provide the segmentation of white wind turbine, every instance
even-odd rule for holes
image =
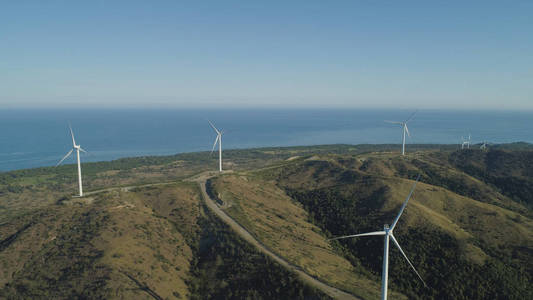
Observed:
[[[469,133],[468,139],[465,139],[463,136],[462,139],[461,149],[464,149],[466,145],[467,150],[468,149],[470,148],[471,139],[471,135]]]
[[[218,142],[219,148],[219,171],[222,172],[222,147],[221,145],[222,141],[222,137],[223,131],[220,131],[208,120],[209,123],[214,130],[217,134],[217,136],[213,145],[213,147],[211,153],[213,152]]]
[[[405,150],[406,134],[410,137],[411,137],[408,129],[407,124],[414,116],[417,112],[416,110],[414,113],[412,113],[410,117],[403,122],[393,121],[385,121],[385,122],[393,124],[397,124],[401,126],[402,128],[402,155],[405,155]]]
[[[420,178],[420,174],[416,180],[410,192],[401,208],[399,213],[394,220],[390,229],[386,223],[384,226],[384,230],[382,231],[343,236],[331,239],[329,240],[334,240],[357,237],[364,236],[384,235],[384,252],[382,274],[382,295],[381,300],[387,300],[388,270],[388,264],[389,260],[388,256],[389,252],[389,239],[391,239],[405,258],[411,267],[426,287],[426,284],[406,255],[393,235],[393,231],[396,225],[415,189],[416,185]]]
[[[69,123],[69,127],[72,139],[73,147],[58,163],[56,167],[60,165],[63,161],[71,155],[74,150],[76,150],[77,158],[78,174],[79,194],[80,197],[83,196],[82,181],[81,172],[80,155],[80,151],[87,153],[84,149],[82,149],[80,145],[76,145],[76,144],[73,132],[71,127]]]

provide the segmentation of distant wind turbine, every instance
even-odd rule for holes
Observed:
[[[487,146],[487,142],[483,142],[481,146],[480,147],[481,150],[486,150]]]
[[[463,136],[462,139],[461,149],[464,149],[466,145],[467,150],[468,149],[470,148],[471,140],[471,136],[469,133],[468,138],[469,139],[465,139]]]
[[[72,139],[73,147],[58,163],[56,167],[60,165],[63,161],[71,155],[74,150],[76,150],[77,158],[78,174],[79,194],[80,197],[83,196],[82,180],[81,173],[80,155],[80,151],[87,153],[84,149],[82,149],[80,145],[76,145],[76,144],[73,132],[70,124],[69,123],[69,127]]]
[[[384,226],[384,231],[381,231],[366,233],[344,236],[334,238],[329,240],[336,240],[356,237],[367,236],[384,235],[384,252],[382,274],[382,295],[381,300],[387,300],[388,270],[388,265],[389,243],[389,239],[391,239],[417,275],[426,287],[426,284],[406,255],[393,235],[393,231],[396,225],[415,189],[416,185],[420,178],[419,174],[410,192],[401,208],[399,213],[394,220],[390,229],[386,223]]]
[[[219,131],[208,119],[208,121],[210,125],[214,130],[217,134],[217,136],[213,145],[213,147],[211,153],[213,152],[218,142],[219,148],[219,171],[222,172],[222,147],[221,145],[222,141],[222,137],[223,131]]]
[[[393,121],[385,121],[385,122],[393,124],[397,124],[401,126],[402,128],[402,155],[405,155],[405,150],[406,134],[410,137],[411,137],[408,129],[407,124],[409,121],[413,119],[418,110],[414,112],[413,112],[410,117],[403,122]]]

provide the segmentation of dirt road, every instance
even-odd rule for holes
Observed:
[[[359,299],[354,296],[329,285],[312,277],[296,266],[271,251],[264,245],[254,238],[245,228],[240,225],[216,205],[215,201],[208,196],[206,189],[206,182],[208,178],[212,177],[207,174],[203,176],[199,176],[194,179],[198,183],[207,206],[210,209],[245,240],[255,246],[258,250],[267,255],[286,268],[297,274],[304,282],[320,290],[326,294],[336,299],[347,300]]]
[[[360,299],[354,296],[329,285],[309,275],[303,271],[299,267],[292,264],[280,256],[274,253],[250,234],[245,228],[240,225],[216,205],[215,201],[208,196],[206,189],[206,180],[219,174],[216,172],[205,172],[194,176],[186,180],[187,181],[197,182],[201,190],[202,196],[206,204],[214,213],[240,236],[245,240],[253,245],[261,252],[265,254],[280,264],[287,269],[295,273],[306,283],[320,290],[326,294],[336,299],[345,300],[349,300]],[[134,186],[118,187],[110,188],[88,192],[84,196],[92,195],[103,192],[118,190],[127,191],[133,188],[171,184],[175,182],[166,182],[162,183],[148,184]]]

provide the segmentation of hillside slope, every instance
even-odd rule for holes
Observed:
[[[256,172],[222,176],[211,185],[227,211],[271,248],[320,278],[364,298],[375,298],[378,292],[383,242],[378,238],[364,238],[326,243],[327,237],[379,230],[386,223],[391,223],[412,184],[411,178],[422,173],[422,181],[417,187],[415,194],[399,224],[395,234],[404,249],[428,283],[429,288],[424,288],[396,250],[392,249],[390,284],[392,290],[400,292],[411,299],[483,299],[492,298],[523,299],[532,296],[531,281],[533,254],[533,225],[528,207],[509,194],[504,186],[499,187],[490,180],[463,172],[453,161],[457,155],[480,155],[474,151],[467,153],[425,151],[404,158],[388,153],[372,153],[356,155],[325,155],[294,159],[285,165]],[[525,182],[531,178],[523,172],[516,172],[506,176],[526,176]],[[525,154],[508,152],[508,157]],[[512,189],[528,190],[517,185]],[[488,170],[488,178],[496,175]],[[343,258],[351,264],[342,263]]]
[[[196,185],[192,183],[178,183],[163,186],[116,190],[98,194],[89,197],[67,200],[32,213],[22,215],[0,226],[0,262],[2,266],[0,274],[0,297],[11,299],[73,299],[77,298],[122,299],[271,299],[275,298],[308,299],[327,299],[324,295],[301,283],[295,275],[287,271],[243,241],[204,208]]]
[[[395,232],[396,237],[430,287],[424,288],[395,248],[391,248],[390,281],[391,299],[532,299],[533,243],[531,197],[533,158],[531,147],[494,146],[488,151],[471,150],[457,151],[451,146],[416,145],[411,148],[421,150],[402,157],[391,151],[396,145],[327,145],[314,147],[271,148],[226,151],[225,166],[234,170],[209,181],[208,188],[212,198],[218,198],[220,207],[272,252],[319,280],[364,299],[376,299],[380,291],[382,241],[379,237],[328,242],[333,236],[378,230],[386,223],[391,223],[418,173],[423,177]],[[204,152],[170,156],[133,158],[107,162],[82,164],[87,197],[72,198],[76,185],[74,165],[0,173],[0,298],[15,299],[131,298],[140,299],[325,299],[329,297],[304,284],[300,278],[241,238],[205,207],[197,185],[184,179],[217,167],[216,160]]]

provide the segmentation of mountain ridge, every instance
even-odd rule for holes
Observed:
[[[422,179],[398,226],[396,236],[411,260],[431,286],[425,290],[407,265],[391,250],[391,297],[407,299],[450,297],[476,299],[505,297],[513,300],[531,296],[532,227],[529,193],[533,152],[523,145],[493,148],[486,151],[474,149],[462,151],[426,145],[402,158],[386,145],[326,145],[314,147],[270,148],[228,151],[224,161],[235,170],[211,179],[208,191],[220,201],[220,207],[270,249],[317,279],[365,299],[378,297],[382,247],[380,239],[362,239],[328,243],[329,237],[380,229],[383,224],[391,222],[408,192],[413,178],[421,173]],[[241,239],[204,207],[198,187],[186,180],[215,167],[217,163],[204,152],[162,157],[144,157],[84,165],[88,197],[73,199],[67,195],[75,189],[75,174],[70,174],[72,166],[0,173],[0,296],[8,298],[74,298],[78,297],[170,299],[239,298],[307,298],[325,299],[329,297],[303,283],[294,274],[262,254]],[[52,295],[51,285],[59,287]],[[227,271],[236,268],[243,273]]]

